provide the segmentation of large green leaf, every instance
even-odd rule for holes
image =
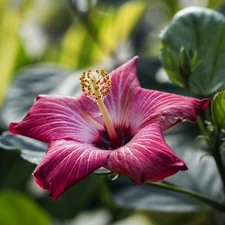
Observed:
[[[49,225],[50,223],[50,219],[47,213],[38,205],[32,200],[30,199],[26,196],[22,194],[13,192],[6,192],[6,191],[0,193],[0,223],[6,225]]]
[[[225,17],[220,13],[213,10],[200,7],[190,7],[182,10],[176,14],[169,25],[161,32],[161,41],[162,45],[161,50],[161,61],[171,81],[180,86],[184,86],[186,85],[184,77],[181,73],[179,62],[180,54],[180,50],[183,48],[187,49],[191,53],[190,62],[194,56],[195,57],[194,64],[193,61],[190,69],[191,73],[189,77],[188,84],[197,94],[208,95],[216,91],[225,84],[225,65],[224,61],[225,55]]]

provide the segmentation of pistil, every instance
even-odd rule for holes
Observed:
[[[105,105],[103,101],[105,97],[109,96],[109,91],[111,87],[110,84],[110,78],[108,73],[107,73],[103,70],[97,70],[94,72],[90,70],[87,73],[83,72],[80,78],[83,93],[84,92],[86,92],[86,97],[91,97],[98,106],[100,111],[107,130],[110,140],[111,144],[113,145],[120,142],[119,138],[117,134],[113,125],[113,123],[109,115]]]

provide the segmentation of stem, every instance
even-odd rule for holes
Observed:
[[[82,13],[78,10],[77,9],[74,5],[72,0],[67,0],[72,10],[77,17],[80,21],[83,26],[86,30],[89,35],[102,52],[105,53],[104,45],[105,46],[109,47],[110,46],[109,43],[106,43],[105,39],[103,44],[103,40],[100,40],[98,33],[99,33],[95,25],[90,18],[89,18],[87,13]],[[110,51],[112,55],[115,55],[115,51],[110,47]]]
[[[185,194],[200,200],[205,203],[206,203],[219,211],[225,213],[225,205],[203,194],[193,191],[180,187],[173,185],[168,184],[166,183],[146,182],[145,184],[149,185],[150,186],[158,187],[159,188],[168,190]]]
[[[220,131],[221,129],[216,126],[215,127],[215,134],[214,147],[211,148],[211,151],[216,163],[221,179],[223,183],[224,191],[225,189],[225,173],[224,166],[221,156],[219,146]]]
[[[220,153],[217,149],[213,149],[212,152],[213,155],[218,169],[221,179],[223,183],[224,191],[225,189],[225,174],[224,167],[221,157]]]
[[[191,93],[190,86],[189,88],[188,82],[184,82],[186,83],[185,86],[188,96],[192,96]]]
[[[221,178],[223,185],[225,191],[225,172],[223,162],[220,154],[219,145],[220,129],[217,127],[215,127],[215,138],[214,138],[208,134],[200,117],[199,115],[197,122],[197,123],[202,134],[206,137],[206,141],[210,149],[216,163],[217,168]]]
[[[199,116],[197,120],[197,123],[200,130],[202,134],[206,137],[205,139],[210,149],[215,161],[223,184],[224,189],[225,191],[225,171],[219,148],[219,141],[220,133],[221,129],[215,126],[215,138],[212,137],[212,135],[209,135],[205,128],[205,127],[200,116]],[[190,97],[191,95],[191,94],[190,90],[186,87],[187,92]],[[209,117],[209,111],[207,111],[207,117]]]
[[[205,129],[205,128],[202,121],[200,117],[199,116],[197,121],[199,128],[201,132],[206,138],[207,143],[210,149],[216,163],[217,167],[219,173],[223,184],[224,189],[225,191],[225,172],[223,163],[220,152],[219,148],[219,144],[220,132],[221,129],[216,126],[215,127],[215,131],[214,135],[216,136],[209,135]]]
[[[210,141],[208,137],[208,133],[207,132],[200,116],[198,116],[197,121],[197,123],[202,135],[205,137],[206,137],[206,141],[209,147],[212,148],[211,142]],[[186,90],[189,97],[193,97],[192,96],[190,89],[188,85],[186,85]]]
[[[213,148],[212,144],[209,139],[208,137],[208,133],[207,132],[200,116],[198,116],[197,121],[198,126],[203,136],[206,137],[205,139],[207,143],[211,150]]]
[[[98,44],[100,43],[96,34],[97,34],[96,28],[95,28],[92,23],[90,26],[89,20],[87,18],[86,14],[82,13],[78,10],[77,9],[74,5],[72,0],[68,0],[68,2],[71,8],[74,13],[80,20],[84,27],[88,32],[89,34],[96,43]]]

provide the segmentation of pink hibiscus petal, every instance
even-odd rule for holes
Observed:
[[[135,92],[136,88],[140,87],[140,84],[138,80],[136,66],[138,58],[137,56],[111,72],[110,75],[111,85],[110,96],[105,98],[104,101],[108,112],[115,126],[128,126],[128,122],[127,117],[129,114],[129,106],[134,92]],[[97,121],[104,126],[104,123],[102,119],[101,114],[97,105],[90,98],[86,98],[84,93],[79,99],[79,101],[85,111]]]
[[[210,99],[204,99],[202,100],[190,97],[183,96],[164,92],[149,90],[141,88],[134,93],[130,108],[130,113],[129,122],[133,133],[137,132],[143,127],[151,123],[160,123],[162,130],[166,130],[176,124],[181,122],[185,120],[195,122],[199,113],[209,105]]]
[[[140,84],[138,80],[137,75],[136,65],[138,57],[134,57],[134,58],[130,60],[110,73],[111,81],[111,85],[110,96],[105,98],[104,100],[106,107],[115,126],[128,126],[128,122],[130,121],[127,120],[129,113],[129,107],[133,94],[136,89],[136,88],[140,87]]]
[[[130,176],[138,185],[142,185],[146,181],[156,182],[161,181],[165,178],[172,175],[176,173],[180,170],[187,170],[185,163],[172,151],[163,138],[162,131],[159,124],[150,124],[134,136],[132,140],[125,145],[118,149],[112,151],[105,167],[110,170],[121,175]]]
[[[96,121],[94,117],[92,117],[85,112],[82,107],[79,101],[83,102],[82,101],[83,97],[77,98],[57,96],[43,95],[39,95],[35,103],[29,111],[26,116],[21,122],[17,122],[11,123],[9,129],[11,133],[15,134],[19,134],[33,138],[50,143],[52,141],[60,139],[69,139],[83,142],[88,143],[92,143],[96,139],[96,135],[99,131],[104,129],[103,125]],[[89,101],[93,101],[90,98]]]
[[[59,140],[51,143],[48,150],[46,154],[40,163],[35,170],[33,174],[34,178],[38,185],[44,189],[49,190],[49,194],[54,200],[65,191],[97,169],[101,167],[106,163],[108,158],[111,151],[107,151],[101,150],[89,144],[81,143],[73,141],[67,140]]]

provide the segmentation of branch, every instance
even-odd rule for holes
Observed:
[[[176,192],[185,194],[195,198],[209,205],[215,209],[221,212],[225,213],[225,204],[219,202],[203,194],[180,187],[176,186],[177,185],[172,185],[164,182],[164,183],[151,182],[147,182],[144,184],[151,186],[157,187],[159,188],[168,190]]]

